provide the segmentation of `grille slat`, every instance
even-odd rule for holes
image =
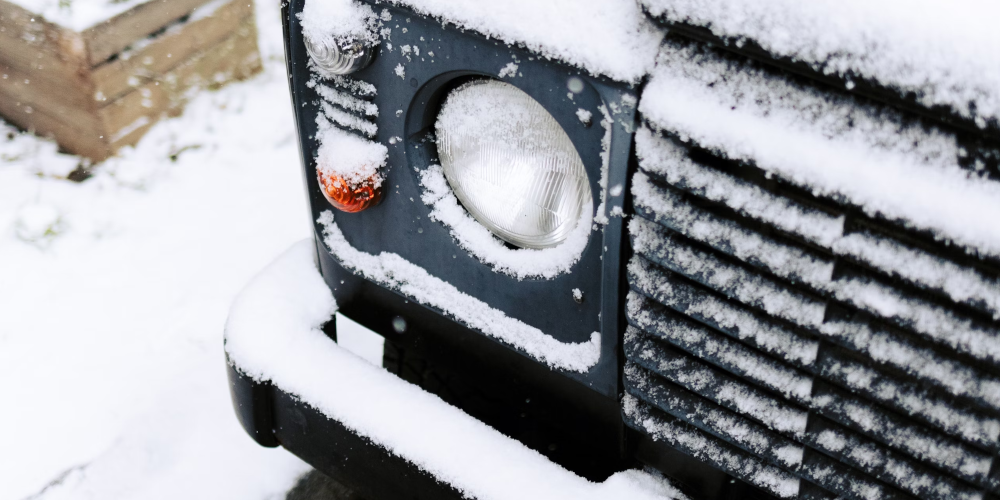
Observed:
[[[651,175],[664,179],[673,187],[703,199],[719,203],[744,216],[771,226],[777,230],[828,250],[836,255],[853,259],[876,272],[908,281],[916,286],[936,292],[943,298],[980,311],[995,319],[1000,317],[1000,274],[985,262],[982,269],[973,268],[894,239],[887,235],[863,230],[851,231],[849,227],[857,224],[853,215],[850,225],[845,212],[832,214],[781,195],[749,181],[693,160],[687,148],[667,138],[655,134],[644,127],[637,132],[636,141],[637,153],[644,159],[643,166]],[[876,227],[878,223],[866,222],[859,227]]]
[[[803,490],[800,479],[789,473],[715,437],[653,408],[631,394],[626,394],[623,399],[623,412],[626,422],[633,427],[640,429],[658,441],[662,441],[698,459],[706,462],[738,478],[772,493],[780,498],[802,498],[798,495]],[[816,499],[833,500],[833,495],[824,497],[812,492]]]
[[[632,293],[628,297],[629,322],[643,334],[664,340],[729,372],[782,394],[814,411],[900,451],[911,455],[941,470],[979,484],[986,484],[992,461],[988,454],[907,422],[903,419],[873,409],[872,404],[856,397],[819,379],[812,379],[808,374],[781,367],[777,360],[769,359],[762,353],[754,354],[752,349],[733,339],[703,329],[663,306]],[[680,335],[674,335],[668,330],[678,326],[686,331]]]
[[[635,215],[628,225],[634,256],[628,266],[628,282],[625,387],[648,418],[699,432],[754,458],[756,467],[776,467],[799,479],[799,492],[785,498],[808,498],[807,490],[854,499],[990,499],[1000,492],[995,454],[1000,450],[1000,334],[992,319],[1000,307],[989,264],[974,269],[850,221],[853,215],[789,198],[681,155],[686,169],[651,171],[640,148],[640,169],[631,179]],[[676,154],[687,150],[658,135],[647,140]],[[780,489],[734,474],[780,496]],[[908,261],[924,269],[909,273]],[[732,473],[733,464],[715,464]]]
[[[321,110],[320,117],[332,126],[367,139],[374,139],[378,132],[377,120],[379,113],[377,105],[372,102],[376,93],[375,86],[365,81],[339,76],[319,82],[315,80],[308,82],[307,86],[315,91],[320,98],[318,103]]]
[[[797,404],[783,400],[778,396],[737,377],[714,368],[709,364],[673,347],[655,341],[634,329],[631,334],[635,340],[626,345],[626,360],[655,373],[661,377],[716,404],[745,416],[780,434],[800,440],[806,430],[808,419],[808,411]]]
[[[628,296],[630,309],[642,311],[637,315],[630,315],[629,322],[645,334],[664,341],[724,369],[728,372],[741,377],[769,390],[776,392],[796,403],[808,403],[812,392],[813,377],[788,366],[730,338],[685,318],[678,314],[644,301],[634,294]]]
[[[712,404],[634,364],[629,364],[625,370],[625,383],[628,390],[662,411],[693,425],[792,473],[800,473],[806,448],[798,442],[787,438],[720,406]],[[937,473],[914,463],[904,456],[890,451],[821,417],[810,416],[808,427],[800,441],[813,449],[834,457],[923,499],[958,499],[969,500],[981,498],[972,487],[956,481],[936,479]]]
[[[770,463],[794,470],[801,466],[804,449],[802,445],[722,407],[712,403],[662,379],[656,380],[652,373],[634,364],[629,364],[625,370],[625,384],[631,394],[638,395],[660,410],[727,441],[762,458]]]
[[[771,278],[746,265],[726,261],[689,243],[686,237],[643,219],[636,218],[630,224],[633,248],[658,264],[724,294],[730,298],[811,330],[822,336],[834,338],[841,344],[864,353],[877,363],[901,370],[925,383],[993,411],[1000,410],[1000,379],[956,360],[939,355],[934,349],[919,344],[926,342],[892,332],[886,328],[847,319],[830,320],[826,303],[807,294],[797,293],[789,286]]]
[[[674,310],[715,328],[726,334],[756,346],[794,366],[826,378],[848,390],[900,412],[967,443],[994,451],[998,449],[997,434],[1000,421],[954,404],[888,376],[838,353],[837,349],[795,333],[794,327],[784,326],[774,320],[765,320],[760,314],[718,296],[640,258],[634,258],[629,265],[629,281],[635,290]],[[629,316],[634,320],[647,305],[629,308]]]
[[[630,176],[628,233],[632,254],[627,264],[625,359],[626,423],[656,440],[650,421],[687,425],[799,480],[794,498],[830,497],[854,500],[919,499],[997,500],[1000,496],[1000,250],[988,215],[997,213],[995,179],[959,171],[971,156],[960,133],[922,121],[910,112],[864,99],[691,40],[668,36],[639,106],[641,123],[634,135],[638,169]],[[759,482],[754,484],[786,498],[789,492]],[[714,462],[718,468],[738,470],[737,464]],[[629,410],[642,409],[645,421],[637,421]]]
[[[716,447],[729,451],[724,458],[708,457],[708,461],[742,479],[759,486],[782,498],[799,498],[797,490],[802,486],[796,474],[828,490],[841,494],[862,491],[877,495],[869,497],[884,500],[916,500],[911,496],[868,478],[862,473],[813,450],[804,449],[802,460],[795,473],[769,462],[759,455],[741,449],[732,442],[701,430],[687,422],[690,416],[676,418],[649,407],[642,391],[631,391],[624,397],[626,421],[654,437],[671,441],[670,436],[679,426],[699,433],[703,440],[716,442]],[[678,353],[671,353],[671,367],[658,375],[667,375],[667,379],[704,398],[737,414],[747,414],[734,408],[739,404],[745,409],[751,406],[759,410],[757,416],[778,423],[776,427],[793,429],[801,423],[804,427],[800,434],[805,434],[806,414],[788,419],[795,410],[781,412],[782,417],[768,418],[766,412],[782,409],[781,403],[773,400],[766,402],[767,398],[750,386],[742,385],[735,379],[714,372],[690,358]],[[782,482],[763,481],[756,477],[763,469],[768,477],[782,477]],[[715,431],[725,436],[726,432],[716,427]],[[755,426],[751,423],[744,422],[747,429]],[[776,432],[790,432],[778,430],[764,424]],[[649,351],[651,346],[647,343],[644,350]],[[636,361],[635,365],[647,367]],[[781,420],[791,420],[782,425]],[[729,428],[739,428],[737,423]],[[743,440],[733,439],[738,443]]]
[[[750,356],[733,356],[724,353],[742,350],[734,340],[727,344],[724,338],[712,339],[691,350],[691,342],[668,337],[672,344],[686,352],[675,350],[648,337],[631,342],[626,351],[627,359],[696,394],[757,421],[765,427],[828,454],[836,454],[853,449],[853,454],[844,455],[849,463],[922,498],[978,498],[970,487],[946,479],[934,481],[935,474],[909,458],[826,419],[808,413],[812,404],[810,395],[801,396],[801,407],[784,404],[777,394],[788,387],[787,383],[774,383],[772,379],[790,379],[785,373],[774,377],[776,370],[767,360]],[[978,479],[983,486],[990,461],[980,464],[978,477],[969,477],[959,469],[948,470],[938,456],[931,456],[933,465],[967,479]],[[798,374],[796,386],[813,385],[805,374]],[[633,339],[648,335],[636,329],[629,333]],[[853,443],[850,447],[844,446],[845,441]],[[817,428],[817,422],[828,422]],[[934,485],[933,491],[928,491],[928,485]],[[869,457],[869,462],[862,462],[863,457]],[[744,358],[734,364],[736,357]],[[646,393],[656,391],[647,388]]]
[[[681,199],[677,192],[668,187],[655,185],[642,171],[633,178],[637,215],[648,216],[657,225],[643,224],[643,219],[636,219],[641,227],[630,228],[636,250],[660,262],[676,253],[668,267],[687,264],[687,269],[673,268],[685,275],[697,272],[700,276],[709,277],[711,272],[742,273],[741,281],[753,288],[751,281],[774,281],[760,276],[765,273],[798,284],[821,297],[839,302],[850,308],[878,317],[895,327],[907,329],[917,336],[953,350],[958,356],[975,358],[996,368],[993,361],[1000,349],[1000,334],[997,329],[894,289],[884,281],[858,273],[842,271],[835,273],[832,261],[793,244],[782,243],[742,227],[733,221],[697,208]],[[691,248],[676,249],[665,241],[674,237],[663,234],[664,229],[684,236],[681,240],[690,239],[737,260],[743,264],[736,265],[723,261],[711,254],[699,259],[691,259],[688,255],[697,251]],[[1000,379],[977,373],[973,378],[981,385],[991,385],[981,391],[985,397],[991,397],[993,406],[1000,407]],[[804,318],[783,316],[804,326],[816,328],[822,321],[816,322],[814,313]],[[781,295],[769,295],[771,302],[779,300]],[[949,374],[948,380],[959,380],[954,374]],[[790,288],[779,283],[778,290]],[[738,283],[727,283],[732,289]]]

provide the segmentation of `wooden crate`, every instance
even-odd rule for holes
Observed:
[[[0,0],[0,115],[9,122],[40,135],[53,137],[65,151],[101,161],[125,145],[135,144],[161,116],[179,114],[188,98],[199,88],[219,86],[230,81],[244,79],[261,71],[252,0],[151,0],[80,33],[49,22],[5,0]]]

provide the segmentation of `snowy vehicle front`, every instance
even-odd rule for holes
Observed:
[[[990,222],[1000,215],[1000,111],[991,72],[969,73],[966,33],[952,30],[915,39],[892,18],[872,15],[872,24],[841,23],[867,8],[852,1],[819,15],[809,7],[739,2],[745,24],[711,1],[702,8],[681,0],[512,2],[291,0],[284,9],[288,66],[315,239],[291,250],[252,284],[233,308],[225,339],[234,401],[242,426],[263,446],[282,446],[370,498],[673,498],[679,495],[660,475],[694,498],[991,499],[1000,493],[1000,265],[1000,233]],[[383,370],[367,365],[336,347],[336,310],[386,338]],[[892,51],[923,44],[951,55],[898,66]],[[874,65],[854,37],[878,38],[884,65]],[[785,45],[761,24],[797,31],[802,44]]]

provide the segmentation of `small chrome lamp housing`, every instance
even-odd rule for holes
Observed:
[[[307,36],[303,40],[313,68],[323,76],[337,76],[346,75],[360,70],[368,66],[374,58],[374,48],[360,41],[351,39],[339,40],[333,37],[325,37],[320,40],[314,40]]]

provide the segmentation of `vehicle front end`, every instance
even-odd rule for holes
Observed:
[[[818,70],[768,44],[708,29],[670,2],[588,2],[568,11],[566,1],[471,7],[462,2],[289,0],[283,8],[288,68],[315,238],[292,249],[256,280],[234,305],[225,339],[233,401],[244,429],[262,446],[282,446],[366,498],[676,498],[679,494],[661,476],[693,498],[993,499],[1000,491],[1000,326],[1000,237],[979,219],[1000,212],[996,121],[978,123],[949,106],[927,106],[879,77]],[[336,311],[386,338],[383,367],[373,367],[336,346]]]

